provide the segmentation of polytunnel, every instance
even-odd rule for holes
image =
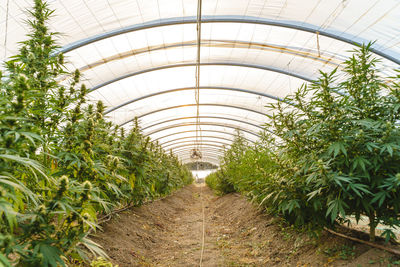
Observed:
[[[296,90],[304,83],[313,83],[320,71],[329,72],[337,68],[340,73],[344,62],[358,45],[372,42],[371,51],[380,60],[377,68],[389,77],[395,75],[394,71],[400,63],[400,2],[395,0],[312,0],[306,1],[286,0],[72,0],[67,1],[49,0],[50,8],[56,10],[50,21],[50,30],[61,33],[58,37],[59,51],[64,53],[69,62],[67,66],[69,70],[79,69],[90,91],[88,98],[92,101],[102,100],[107,107],[105,114],[110,121],[129,129],[137,116],[144,134],[149,136],[166,150],[171,150],[184,162],[191,162],[190,150],[198,148],[203,156],[203,160],[217,164],[224,148],[231,145],[237,130],[250,142],[256,142],[260,137],[259,133],[268,118],[266,104],[277,101]],[[0,24],[0,54],[3,60],[17,53],[19,41],[24,40],[28,27],[23,22],[32,4],[29,0],[2,0],[0,4],[2,14]]]

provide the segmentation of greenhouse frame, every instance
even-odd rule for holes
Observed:
[[[304,82],[313,83],[320,70],[328,72],[336,68],[341,69],[341,64],[359,44],[373,42],[372,51],[380,60],[379,69],[390,76],[400,62],[399,31],[400,22],[396,19],[400,11],[400,4],[396,1],[340,1],[286,1],[237,0],[199,1],[172,0],[114,1],[72,1],[49,1],[50,7],[56,11],[50,22],[51,30],[61,33],[59,40],[60,49],[69,61],[68,69],[80,69],[90,90],[90,101],[102,100],[107,107],[106,116],[112,121],[129,129],[133,118],[138,117],[145,133],[162,144],[173,139],[192,137],[196,146],[201,150],[209,140],[228,136],[215,131],[223,131],[231,135],[237,128],[249,140],[255,141],[258,137],[248,132],[258,133],[258,129],[252,125],[262,125],[266,119],[266,104],[290,94]],[[18,42],[24,40],[27,29],[23,22],[26,17],[26,10],[32,6],[29,0],[13,0],[0,2],[2,15],[0,37],[3,42],[0,47],[0,54],[4,60],[17,52]],[[186,162],[191,146],[177,154]],[[223,150],[224,144],[215,142],[212,147]],[[207,130],[214,131],[207,134],[201,132]],[[200,95],[196,103],[196,91]],[[211,159],[204,153],[204,159]]]

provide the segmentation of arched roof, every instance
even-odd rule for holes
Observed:
[[[358,44],[373,42],[372,50],[379,59],[378,68],[389,77],[400,66],[400,2],[396,0],[162,0],[48,0],[50,7],[56,11],[50,22],[51,30],[62,33],[57,41],[70,63],[66,66],[71,70],[80,69],[90,92],[88,97],[90,101],[102,100],[107,106],[106,117],[117,124],[130,129],[133,117],[138,117],[144,133],[165,145],[186,142],[176,153],[183,162],[190,161],[189,152],[195,145],[204,144],[204,154],[210,162],[217,163],[219,159],[205,145],[211,142],[231,143],[236,131],[240,131],[247,140],[254,143],[259,136],[260,127],[266,122],[268,110],[264,107],[269,103],[275,102],[293,92],[303,83],[310,83],[318,77],[320,70],[328,72],[336,68],[340,72],[345,61]],[[0,2],[0,55],[4,60],[17,52],[18,42],[24,39],[28,28],[23,22],[26,17],[26,9],[31,7],[33,0],[5,0]],[[200,130],[204,140],[196,138]]]

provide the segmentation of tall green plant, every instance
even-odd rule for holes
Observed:
[[[238,142],[226,153],[222,171],[229,175],[229,179],[240,191],[251,192],[254,198],[270,210],[284,215],[288,220],[299,225],[310,223],[315,226],[332,226],[338,221],[345,221],[347,216],[354,215],[358,221],[363,214],[370,218],[370,240],[375,240],[375,228],[378,223],[383,223],[389,226],[399,226],[400,180],[400,105],[398,76],[393,78],[394,82],[388,83],[381,77],[375,66],[376,62],[369,51],[370,44],[362,46],[345,62],[341,82],[337,82],[336,70],[331,73],[321,73],[321,77],[310,86],[303,85],[295,94],[269,106],[273,114],[265,127],[275,135],[265,131],[261,146],[243,147],[236,154]],[[395,236],[389,229],[383,233],[387,240]],[[263,163],[258,160],[264,158]]]
[[[137,124],[130,135],[126,136],[125,131],[107,121],[103,116],[105,108],[102,102],[87,105],[86,100],[88,91],[84,85],[80,85],[80,72],[69,73],[65,71],[63,55],[56,53],[55,33],[50,32],[47,23],[53,12],[43,0],[35,0],[28,23],[32,31],[28,34],[28,40],[21,43],[20,53],[5,63],[5,77],[0,80],[0,259],[0,265],[37,266],[65,266],[66,257],[78,260],[86,258],[85,253],[81,248],[83,244],[90,251],[105,256],[96,244],[88,239],[88,229],[96,229],[97,215],[104,213],[108,213],[112,208],[130,203],[140,204],[144,201],[166,194],[179,187],[191,182],[191,174],[180,164],[176,158],[163,152],[161,147],[152,143],[141,134]]]

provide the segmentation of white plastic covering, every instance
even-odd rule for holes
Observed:
[[[225,143],[230,145],[237,130],[250,142],[256,142],[261,125],[267,121],[265,105],[296,91],[302,83],[316,79],[320,70],[328,72],[336,68],[340,71],[344,62],[356,47],[352,42],[359,43],[375,42],[372,47],[380,61],[378,68],[387,75],[392,75],[400,62],[400,1],[393,0],[202,0],[202,16],[200,62],[200,133],[204,160],[217,163]],[[107,118],[129,129],[134,117],[138,117],[144,133],[160,143],[168,151],[171,147],[184,163],[190,161],[189,151],[195,144],[196,137],[195,67],[197,56],[197,38],[196,21],[198,0],[49,0],[50,7],[56,10],[50,24],[51,29],[62,33],[59,37],[59,44],[70,63],[66,66],[71,70],[80,69],[88,87],[94,90],[88,95],[91,101],[103,100],[107,107]],[[5,59],[18,52],[18,42],[24,39],[28,28],[23,21],[26,17],[26,9],[31,7],[33,0],[1,0],[0,5],[0,58]]]

